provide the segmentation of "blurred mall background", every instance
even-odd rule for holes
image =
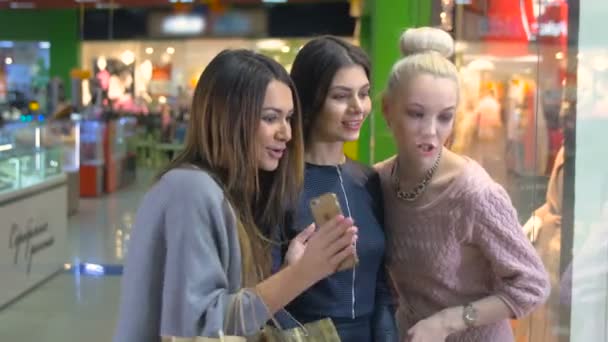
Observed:
[[[399,56],[397,40],[404,28],[426,25],[441,27],[456,39],[455,62],[461,72],[461,105],[450,147],[479,161],[509,192],[524,227],[550,272],[553,290],[549,302],[526,319],[511,322],[518,342],[608,341],[608,151],[608,37],[605,24],[608,19],[608,0],[123,0],[0,0],[0,341],[110,341],[115,323],[122,269],[137,203],[152,181],[152,175],[183,147],[193,88],[206,64],[223,48],[248,48],[267,54],[289,69],[301,45],[318,34],[333,34],[361,46],[369,53],[373,66],[372,85],[374,100],[383,89],[391,66]],[[373,113],[365,125],[360,140],[345,147],[349,156],[370,165],[396,152],[375,100]]]

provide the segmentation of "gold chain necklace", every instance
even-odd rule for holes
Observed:
[[[392,173],[395,190],[398,198],[405,201],[412,202],[419,198],[423,194],[437,169],[442,155],[442,149],[440,149],[439,154],[435,162],[431,168],[426,172],[425,176],[418,185],[417,185],[411,190],[406,192],[401,189],[400,180],[398,174],[399,167],[397,158],[393,166]]]

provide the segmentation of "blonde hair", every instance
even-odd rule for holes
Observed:
[[[448,33],[440,29],[430,27],[408,28],[402,35],[400,39],[400,47],[403,57],[397,62],[394,65],[389,76],[388,85],[386,91],[389,94],[400,88],[404,84],[418,75],[424,73],[430,74],[437,77],[442,77],[452,79],[458,84],[458,71],[455,65],[448,59],[454,52],[454,41]]]

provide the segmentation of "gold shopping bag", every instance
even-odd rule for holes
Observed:
[[[220,337],[216,338],[206,337],[193,337],[189,338],[179,337],[163,337],[160,342],[246,342],[246,338],[237,336],[224,336],[220,334]]]
[[[331,319],[327,318],[301,325],[298,321],[299,326],[291,329],[282,329],[270,326],[269,325],[265,326],[263,333],[263,341],[268,342],[341,342],[340,338],[337,332],[336,328]]]
[[[242,291],[252,291],[251,290],[241,290],[235,297],[225,323],[225,328],[229,326],[233,327],[240,325],[241,331],[245,331],[246,317],[248,322],[252,322],[259,327],[264,326],[259,333],[246,337],[236,336],[236,332],[231,332],[228,328],[229,335],[225,335],[223,331],[219,332],[218,337],[178,337],[172,336],[166,337],[162,337],[161,342],[341,342],[335,326],[332,320],[327,318],[304,324],[302,324],[284,309],[283,310],[298,326],[294,328],[286,329],[282,329],[280,324],[271,314],[270,316],[275,326],[264,324],[257,315],[253,312],[247,315],[241,301]]]

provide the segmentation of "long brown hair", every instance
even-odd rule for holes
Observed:
[[[252,285],[270,274],[272,238],[279,236],[277,230],[286,224],[287,212],[295,207],[303,179],[303,150],[301,112],[296,89],[284,68],[272,59],[248,50],[224,50],[213,59],[203,72],[196,86],[184,150],[161,172],[159,177],[171,170],[188,164],[197,166],[211,173],[221,185],[237,217],[243,267],[243,284]],[[268,84],[275,79],[289,86],[292,92],[294,111],[291,123],[292,139],[288,142],[286,153],[274,172],[265,172],[258,169],[255,146],[256,133],[261,120],[261,112]]]
[[[334,36],[321,36],[310,41],[303,46],[296,56],[291,69],[291,76],[295,83],[302,106],[303,120],[303,130],[305,143],[309,143],[311,132],[320,115],[332,82],[336,74],[341,68],[356,65],[363,68],[368,79],[370,78],[371,66],[369,58],[365,52],[360,48]]]

